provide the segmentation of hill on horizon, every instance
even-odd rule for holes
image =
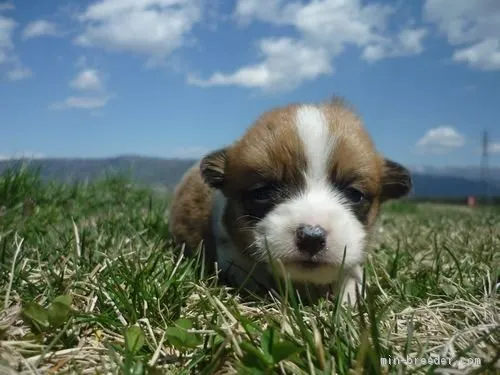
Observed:
[[[27,159],[6,160],[0,161],[0,174],[10,168],[18,168],[24,165],[31,170],[39,170],[41,179],[47,181],[69,182],[86,180],[91,181],[103,176],[109,172],[129,175],[134,181],[140,184],[148,185],[167,190],[172,190],[179,181],[186,170],[195,163],[196,159],[182,159],[126,155],[106,158],[50,158],[26,160]],[[430,172],[412,170],[414,182],[414,190],[411,197],[420,198],[462,198],[470,195],[479,196],[484,194],[484,187],[480,180],[471,176],[478,175],[475,171],[464,169],[455,169],[455,175],[452,168],[445,169],[440,175],[439,170],[435,168]],[[500,196],[500,168],[493,177],[489,186],[490,195]]]

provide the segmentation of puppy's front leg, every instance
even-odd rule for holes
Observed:
[[[343,304],[348,304],[352,306],[357,303],[357,295],[356,288],[359,294],[363,299],[362,292],[362,282],[363,270],[361,265],[355,267],[346,274],[340,286],[342,295],[341,299]]]

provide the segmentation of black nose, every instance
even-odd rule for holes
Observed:
[[[313,255],[322,250],[325,245],[326,241],[326,231],[322,227],[318,225],[314,226],[305,224],[298,225],[296,232],[296,242],[298,249],[302,252],[308,253],[309,255]]]

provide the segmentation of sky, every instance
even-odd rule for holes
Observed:
[[[18,0],[7,2],[0,1],[0,159],[23,156],[36,157],[106,157],[126,154],[163,157],[199,157],[211,150],[232,143],[264,112],[274,107],[297,102],[322,102],[335,95],[344,97],[357,111],[380,152],[388,157],[408,165],[454,166],[479,164],[482,133],[488,131],[491,165],[500,165],[500,0],[433,0],[409,1],[315,0],[311,1],[257,0],[154,0],[40,1]]]

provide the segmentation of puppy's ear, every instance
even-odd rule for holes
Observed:
[[[213,188],[218,189],[222,188],[224,181],[225,174],[226,156],[226,148],[222,148],[217,150],[213,151],[207,155],[201,160],[200,167],[201,174],[204,180],[207,184]]]
[[[383,164],[382,185],[381,198],[382,202],[393,199],[398,199],[408,195],[411,191],[413,187],[412,177],[409,170],[400,164],[389,159],[384,159]]]

